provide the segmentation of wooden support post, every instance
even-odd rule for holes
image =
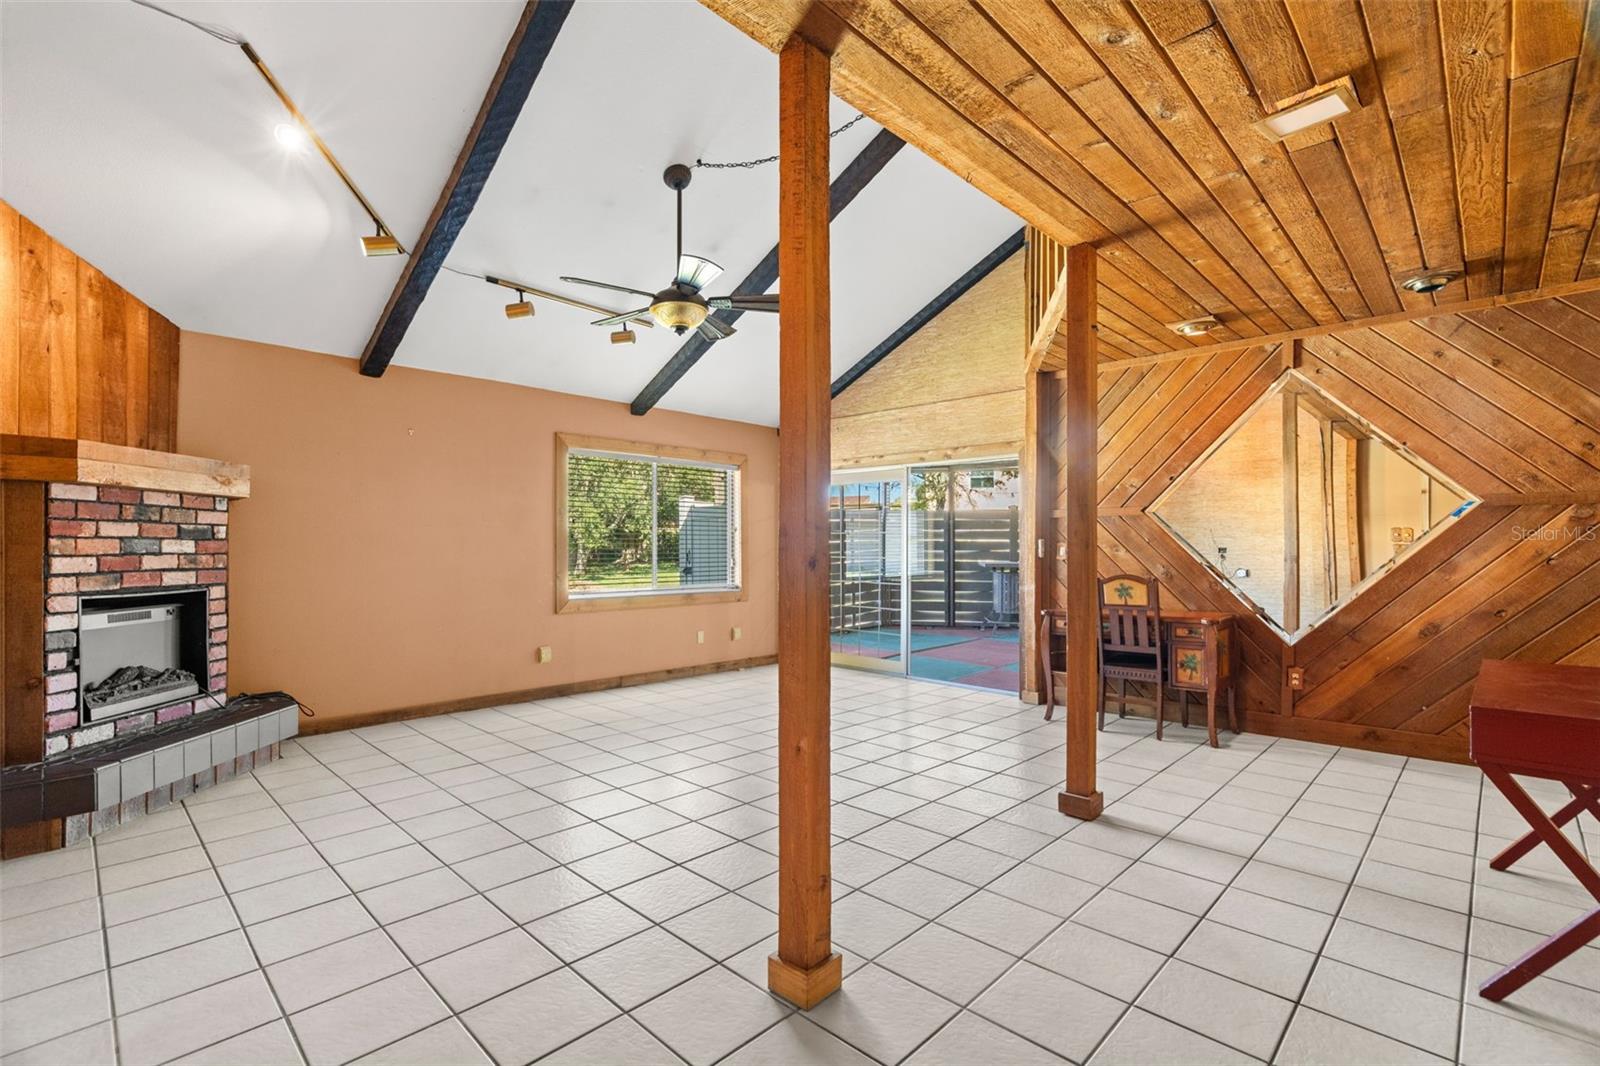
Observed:
[[[830,685],[827,496],[830,482],[829,57],[797,36],[780,53],[779,203],[780,354],[780,489],[778,585],[779,639],[779,951],[768,958],[769,989],[805,1010],[817,1004],[841,986],[842,960],[831,948],[830,784]]]
[[[1057,801],[1061,812],[1082,819],[1097,818],[1103,807],[1103,796],[1096,788],[1097,714],[1100,691],[1098,657],[1100,621],[1096,591],[1097,525],[1097,346],[1095,333],[1097,313],[1096,252],[1092,245],[1074,245],[1067,250],[1065,329],[1066,359],[1063,396],[1064,434],[1061,463],[1065,492],[1067,652],[1066,716],[1066,786]]]
[[[46,483],[29,481],[0,481],[0,678],[0,762],[7,766],[40,761],[44,756],[46,699],[43,681],[45,670],[44,653],[46,514]],[[0,857],[12,858],[63,846],[63,820],[51,819],[9,827],[0,832]]]
[[[1298,433],[1297,429],[1298,393],[1293,387],[1286,387],[1282,392],[1282,499],[1284,530],[1283,551],[1282,624],[1285,631],[1291,634],[1300,628],[1300,547],[1298,482],[1299,476]]]
[[[1022,519],[1023,529],[1019,553],[1021,566],[1019,600],[1021,700],[1037,703],[1042,702],[1050,680],[1044,676],[1038,644],[1042,612],[1053,606],[1054,528],[1053,513],[1057,489],[1055,452],[1053,447],[1055,378],[1050,374],[1027,367],[1025,372],[1025,420],[1024,445],[1020,461],[1025,503]]]

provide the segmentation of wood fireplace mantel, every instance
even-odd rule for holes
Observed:
[[[241,498],[250,496],[250,467],[218,460],[77,439],[0,434],[0,480],[75,483]]]

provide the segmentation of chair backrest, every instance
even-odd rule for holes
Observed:
[[[1159,583],[1156,579],[1123,574],[1099,580],[1099,603],[1102,615],[1101,645],[1103,651],[1160,654],[1161,638],[1159,611]]]

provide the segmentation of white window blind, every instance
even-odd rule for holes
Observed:
[[[574,450],[567,454],[567,484],[568,592],[574,597],[738,589],[738,468],[661,458]]]

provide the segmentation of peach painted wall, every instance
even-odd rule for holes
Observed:
[[[772,428],[663,411],[635,418],[623,404],[395,366],[380,380],[361,377],[353,360],[185,331],[182,335],[178,451],[251,465],[252,497],[235,503],[231,519],[230,687],[234,692],[285,689],[326,718],[776,654],[776,522],[777,436]],[[559,615],[554,614],[554,437],[562,431],[743,453],[749,457],[744,483],[746,602]],[[535,662],[539,645],[553,646],[552,662]]]

